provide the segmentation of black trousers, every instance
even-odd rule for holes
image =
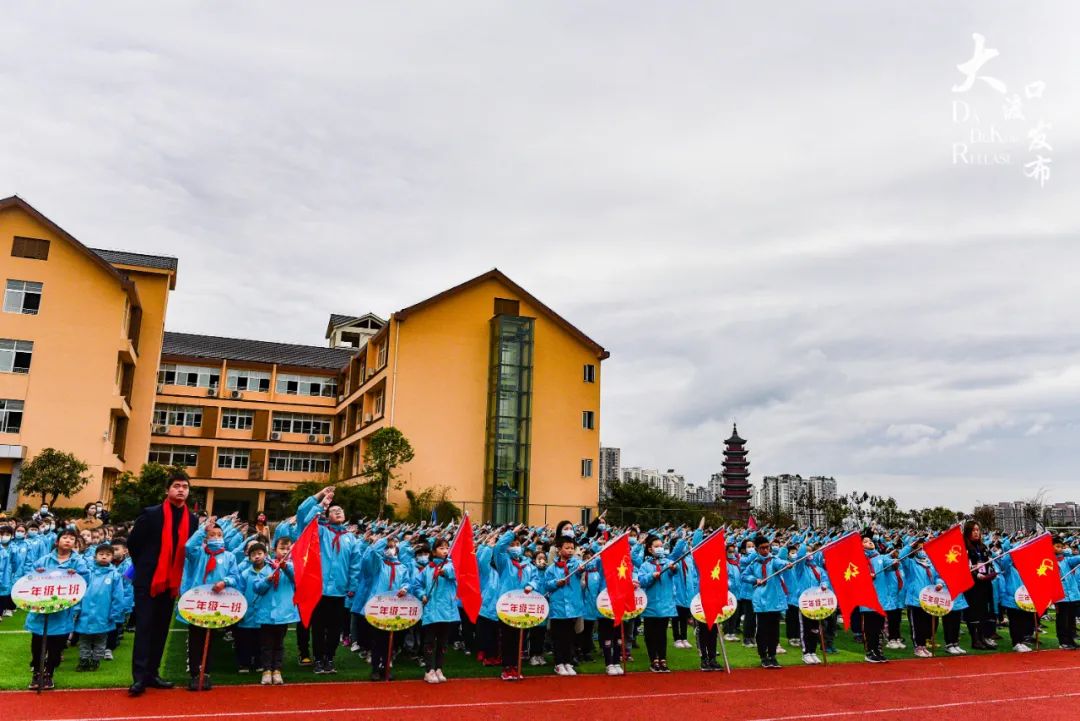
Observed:
[[[838,620],[838,614],[834,613],[822,622],[826,646],[832,646],[835,638]]]
[[[207,661],[204,673],[209,675],[213,654],[213,639],[214,635],[211,630],[189,625],[188,630],[188,665],[190,676],[195,677],[199,675],[202,661],[204,643],[209,639],[206,657]]]
[[[287,624],[264,624],[258,630],[259,649],[261,665],[264,671],[278,671],[282,670],[284,651],[284,638],[288,627]]]
[[[800,634],[801,630],[800,620],[801,616],[798,606],[788,604],[785,614],[785,624],[786,636],[789,641],[797,638],[801,638]]]
[[[581,633],[577,635],[577,647],[578,651],[582,656],[591,655],[595,648],[593,637],[594,627],[596,622],[592,620],[584,620],[583,625],[583,629]]]
[[[695,632],[698,649],[702,660],[715,662],[716,658],[718,637],[720,630],[720,624],[714,624],[710,630],[706,623],[699,622],[695,624]]]
[[[151,679],[159,675],[159,669],[173,615],[174,601],[169,593],[163,593],[153,597],[149,593],[149,589],[136,587],[134,591],[134,606],[136,622],[132,656],[132,678],[137,682]]]
[[[972,588],[964,593],[968,608],[963,612],[972,640],[993,638],[996,631],[997,612],[993,604],[993,592],[992,581],[986,580],[977,580]]]
[[[554,651],[555,665],[572,664],[574,659],[575,626],[578,619],[570,618],[561,618],[559,619],[550,619],[549,622]]]
[[[461,641],[467,651],[474,654],[476,650],[476,635],[477,625],[472,622],[463,608],[459,608],[459,614],[460,622],[455,628],[451,629],[451,640],[456,641]]]
[[[644,617],[644,634],[646,647],[650,661],[666,660],[667,642],[667,630],[669,617]]]
[[[1077,602],[1071,601],[1060,601],[1055,604],[1056,614],[1056,632],[1059,645],[1075,645]]]
[[[395,635],[393,648],[391,644],[390,632],[388,631],[372,628],[371,651],[371,665],[374,670],[384,671],[388,663],[392,666],[392,660],[395,648],[399,642]]]
[[[520,651],[523,640],[522,635],[523,631],[500,622],[499,624],[501,635],[501,658],[503,667],[516,669],[520,658]]]
[[[743,641],[754,641],[756,637],[757,625],[757,619],[755,611],[753,609],[753,604],[751,599],[740,599],[738,602],[738,611],[742,617]]]
[[[864,611],[860,613],[865,648],[867,653],[874,652],[881,653],[881,642],[882,632],[885,620],[884,617],[873,611]]]
[[[296,635],[298,654],[301,658],[311,658],[310,633],[310,625],[304,625],[302,621],[296,622]]]
[[[768,658],[776,658],[776,647],[780,645],[780,618],[784,615],[778,611],[762,611],[757,614],[757,648],[758,656],[763,661]]]
[[[333,661],[340,639],[344,609],[344,598],[323,595],[312,613],[311,622],[312,644],[315,661]]]
[[[614,625],[613,619],[602,617],[598,619],[598,635],[606,666],[622,664],[622,631],[620,627]]]
[[[943,618],[942,622],[945,644],[946,646],[958,644],[962,617],[965,611],[952,611]]]
[[[67,634],[44,636],[45,657],[44,672],[51,675],[60,663],[60,659],[68,638]],[[43,636],[36,634],[31,634],[31,669],[35,674],[41,662]]]
[[[237,667],[252,669],[258,667],[260,659],[259,646],[259,627],[249,628],[235,627],[233,633],[235,651]]]
[[[856,609],[851,612],[849,620],[849,628],[853,634],[860,635],[863,633],[862,618],[862,613]]]
[[[902,627],[903,609],[899,608],[886,610],[886,617],[887,635],[889,640],[893,641],[902,639],[902,635],[901,631]]]
[[[676,606],[677,615],[672,618],[672,632],[673,640],[680,641],[687,640],[688,632],[688,623],[691,616],[689,607]]]
[[[498,657],[500,653],[499,635],[500,631],[500,625],[498,621],[481,616],[477,617],[476,639],[477,651],[484,654],[485,659],[494,659]]]
[[[804,654],[815,653],[818,647],[820,638],[820,621],[806,617],[800,613],[800,636],[802,644],[802,649]]]
[[[1026,643],[1033,640],[1035,627],[1035,618],[1034,613],[1015,608],[1007,607],[1006,610],[1009,624],[1010,640],[1014,646],[1021,643]]]
[[[920,607],[912,606],[908,606],[908,616],[912,631],[913,642],[916,647],[922,647],[927,645],[933,629],[933,623],[932,619],[928,613]]]
[[[424,625],[422,626],[424,660],[426,669],[430,670],[442,668],[446,646],[451,628],[454,624],[450,622],[439,622]]]
[[[547,635],[547,628],[544,624],[532,628],[527,632],[528,656],[542,656],[544,653],[545,640]]]

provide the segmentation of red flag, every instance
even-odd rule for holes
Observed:
[[[1050,604],[1062,600],[1065,595],[1056,559],[1055,551],[1049,534],[1045,534],[1040,537],[1015,549],[1010,552],[1012,560],[1036,608],[1037,613],[1042,614]]]
[[[470,518],[466,513],[451,546],[449,555],[454,568],[457,585],[457,594],[468,617],[475,625],[482,603],[479,572]]]
[[[826,547],[823,551],[825,565],[842,613],[845,619],[856,606],[863,606],[876,611],[882,616],[886,615],[882,608],[873,584],[872,573],[869,561],[864,552],[860,536],[854,532]]]
[[[707,625],[710,630],[726,604],[729,590],[725,535],[721,529],[712,535],[691,552],[698,572],[701,602]]]
[[[974,581],[970,568],[970,563],[960,526],[956,526],[924,544],[924,550],[938,573],[954,598],[974,586]]]
[[[636,610],[636,604],[633,581],[633,566],[628,538],[628,534],[624,534],[603,548],[599,554],[605,577],[605,581],[613,612],[615,625],[621,625],[624,613]]]
[[[749,515],[748,520],[747,527],[749,531],[755,531],[759,528],[753,515]]]
[[[298,608],[302,620],[305,626],[309,625],[312,613],[322,596],[323,587],[319,525],[317,517],[310,521],[293,546],[291,556],[294,568],[294,603]]]

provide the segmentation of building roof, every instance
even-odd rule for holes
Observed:
[[[725,440],[725,444],[745,444],[746,440],[742,438],[738,435],[737,429],[737,425],[733,423],[733,429],[731,437]]]
[[[162,356],[175,356],[284,365],[337,371],[342,369],[356,353],[356,349],[345,349],[230,338],[166,331],[163,337]]]
[[[118,265],[127,265],[176,272],[178,263],[178,259],[174,257],[154,255],[125,251],[90,248],[90,250],[111,264]]]
[[[325,337],[329,338],[334,330],[339,327],[352,325],[364,320],[373,320],[377,322],[380,328],[386,325],[386,320],[372,313],[368,313],[360,316],[341,314],[331,314],[327,328]]]
[[[572,324],[504,274],[496,268],[411,306],[398,311],[393,316],[402,322],[410,315],[455,294],[490,280],[494,280],[506,286],[542,312],[550,319],[595,352],[600,360],[608,358],[610,353]]]

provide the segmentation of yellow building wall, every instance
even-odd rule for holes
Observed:
[[[595,353],[538,309],[493,278],[410,314],[404,321],[391,320],[387,416],[410,439],[416,458],[399,471],[408,488],[417,490],[433,486],[450,486],[450,499],[466,503],[478,515],[484,498],[490,333],[495,297],[519,300],[519,314],[535,318],[534,374],[529,499],[529,521],[555,523],[563,518],[580,519],[580,507],[596,507],[598,492],[600,365]],[[593,410],[597,417],[594,431],[582,430],[581,411]],[[583,383],[583,364],[597,365],[596,383]],[[593,478],[581,479],[581,459],[593,458]],[[403,490],[390,493],[391,502],[400,508],[406,504]]]
[[[58,506],[78,506],[101,497],[103,468],[124,469],[122,462],[112,453],[112,441],[107,434],[111,424],[111,410],[121,396],[117,381],[118,354],[127,344],[127,330],[123,325],[127,295],[118,281],[82,252],[16,207],[0,211],[0,278],[43,282],[41,306],[38,315],[0,313],[0,337],[35,342],[29,374],[0,373],[0,398],[24,400],[23,424],[19,434],[0,434],[0,444],[25,445],[27,460],[47,446],[75,454],[90,465],[91,483],[73,498],[57,500]],[[14,235],[50,240],[49,258],[45,261],[11,256],[11,246]],[[161,341],[156,349],[141,345],[140,363],[156,367]],[[154,320],[147,312],[143,323],[152,324]],[[19,501],[37,504],[39,497]],[[152,387],[149,395],[143,394],[152,403]]]

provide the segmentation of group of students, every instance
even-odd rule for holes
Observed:
[[[197,527],[182,544],[182,575],[176,594],[202,584],[235,588],[246,596],[249,610],[228,633],[240,673],[261,673],[262,685],[281,685],[286,632],[294,625],[299,664],[318,674],[333,674],[339,647],[349,648],[370,662],[372,680],[391,679],[395,655],[412,652],[423,665],[427,683],[445,683],[444,663],[448,649],[455,648],[488,666],[501,666],[504,681],[520,680],[519,664],[545,665],[549,647],[557,675],[572,676],[599,643],[607,675],[623,673],[623,639],[634,648],[642,637],[652,672],[668,672],[669,626],[674,648],[698,650],[701,671],[717,670],[718,635],[756,649],[763,668],[778,669],[777,655],[785,653],[780,624],[786,627],[787,645],[800,650],[804,664],[822,663],[820,653],[835,653],[834,641],[843,623],[864,646],[867,663],[885,662],[884,649],[902,650],[910,639],[915,657],[930,657],[935,623],[918,602],[923,587],[945,585],[921,547],[931,534],[910,529],[867,529],[861,537],[884,616],[863,607],[843,619],[832,616],[819,623],[799,613],[799,596],[809,588],[831,588],[830,572],[819,549],[844,531],[788,528],[727,529],[727,577],[738,606],[724,624],[695,623],[689,609],[698,589],[698,572],[689,552],[707,537],[703,519],[696,529],[668,524],[652,529],[608,527],[602,515],[584,527],[564,521],[555,526],[478,526],[473,533],[483,602],[474,625],[458,601],[457,574],[449,555],[455,524],[348,523],[330,486],[301,502],[295,516],[270,527],[262,514],[251,527],[232,517],[198,517]],[[43,617],[28,613],[25,627],[31,632],[32,688],[52,688],[54,671],[67,641],[78,637],[81,670],[93,670],[116,646],[132,608],[131,577],[122,528],[78,529],[42,522],[0,524],[0,608],[10,617],[12,580],[33,570],[69,569],[87,579],[88,593],[75,608],[50,616],[43,676],[36,675],[42,647]],[[1014,651],[1031,651],[1036,621],[1033,614],[1017,609],[1013,594],[1022,583],[1006,552],[1018,539],[1004,534],[986,538],[978,524],[969,520],[963,531],[975,583],[941,620],[945,651],[960,656],[960,630],[965,621],[973,650],[996,649],[999,625],[1006,624]],[[628,530],[634,581],[649,599],[643,613],[621,629],[597,610],[597,598],[606,585],[599,552],[607,541]],[[295,583],[291,546],[311,523],[317,524],[323,592],[306,625],[294,603]],[[1080,538],[1053,538],[1067,598],[1055,605],[1059,647],[1074,648],[1080,585],[1071,571],[1080,561],[1072,548]],[[419,625],[394,636],[369,624],[363,612],[368,601],[377,594],[412,595],[423,603]],[[498,619],[497,600],[510,590],[544,595],[550,608],[546,622],[524,633]],[[209,668],[201,669],[204,645],[223,632],[187,626],[189,689],[210,689]],[[910,638],[901,631],[906,616]]]

